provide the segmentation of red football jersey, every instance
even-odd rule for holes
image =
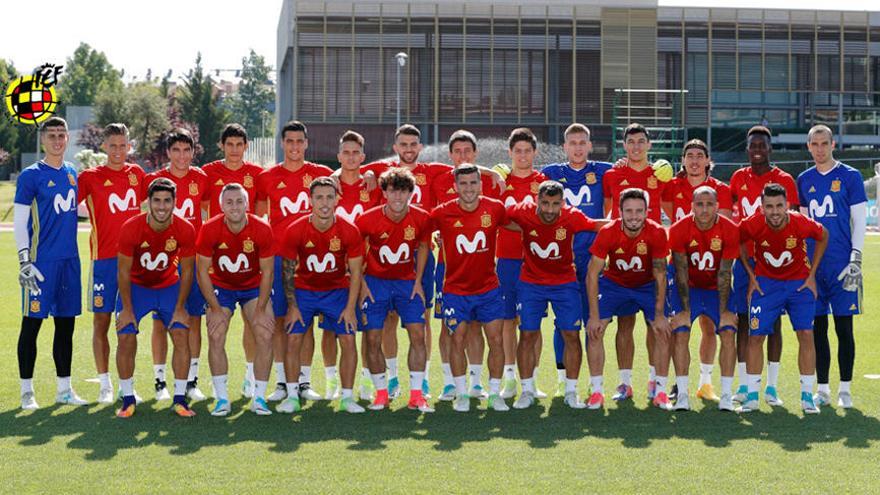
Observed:
[[[733,206],[731,192],[729,186],[723,182],[712,177],[708,177],[707,180],[693,187],[686,177],[676,177],[665,185],[662,195],[662,201],[672,203],[675,218],[673,222],[680,220],[689,214],[692,210],[693,194],[696,189],[703,186],[709,186],[717,192],[718,209],[723,209],[732,210]]]
[[[550,285],[559,285],[576,281],[573,252],[574,234],[581,231],[594,230],[596,224],[579,210],[566,206],[562,207],[559,218],[553,224],[546,224],[537,216],[537,206],[523,202],[507,208],[507,215],[509,220],[518,224],[522,230],[522,243],[525,253],[523,266],[520,275],[520,280],[533,284]]]
[[[538,171],[534,171],[525,177],[520,177],[510,174],[506,179],[506,189],[501,194],[500,198],[506,208],[524,202],[534,206],[539,185],[547,179],[543,174]],[[496,253],[496,258],[517,259],[523,259],[523,242],[521,233],[507,229],[499,229]]]
[[[235,170],[229,169],[221,159],[207,164],[201,167],[208,177],[209,181],[208,198],[208,219],[221,213],[220,205],[220,194],[225,184],[238,183],[245,188],[249,199],[248,212],[252,214],[255,210],[256,198],[256,178],[264,170],[261,166],[247,162]]]
[[[498,230],[509,222],[503,204],[498,200],[482,197],[474,211],[468,212],[462,209],[457,200],[452,200],[436,207],[431,213],[432,229],[439,230],[444,240],[442,247],[443,256],[446,261],[446,268],[443,286],[444,292],[460,295],[471,295],[484,293],[499,286],[495,268],[495,247]]]
[[[309,216],[299,218],[289,226],[283,238],[282,256],[298,261],[294,282],[296,288],[314,291],[326,291],[350,287],[350,280],[347,270],[347,259],[364,256],[363,238],[357,228],[351,223],[337,215],[333,225],[325,232],[319,231],[312,223]]]
[[[245,290],[259,287],[261,276],[259,259],[274,256],[272,230],[266,221],[252,214],[248,214],[246,226],[238,233],[231,232],[222,215],[218,215],[205,222],[197,237],[196,250],[198,254],[212,259],[209,274],[213,285],[230,290]]]
[[[268,201],[269,221],[275,235],[276,241],[280,242],[289,225],[294,221],[311,213],[309,186],[316,177],[331,176],[332,170],[326,166],[305,162],[300,168],[292,172],[286,169],[280,164],[270,167],[259,174],[257,178],[257,201]]]
[[[619,201],[620,195],[625,189],[634,188],[642,189],[648,193],[648,218],[658,223],[661,223],[661,199],[667,183],[660,182],[654,175],[653,169],[649,166],[641,171],[637,171],[630,166],[612,168],[604,174],[602,181],[604,198],[611,198],[611,213],[610,218],[620,218]]]
[[[591,255],[608,260],[604,274],[610,280],[624,287],[635,288],[654,281],[653,274],[653,259],[667,258],[668,254],[667,238],[665,229],[653,220],[647,219],[641,232],[634,239],[627,236],[623,229],[622,220],[618,218],[603,227],[599,232],[590,250]]]
[[[340,194],[336,210],[336,214],[348,221],[350,223],[354,223],[358,217],[366,211],[375,206],[381,204],[383,198],[381,189],[376,188],[368,192],[365,185],[364,180],[360,179],[351,185],[341,180],[339,182]]]
[[[198,233],[202,225],[202,217],[201,202],[208,199],[208,177],[200,168],[190,167],[186,175],[177,178],[171,171],[169,166],[158,171],[148,174],[145,180],[145,191],[151,182],[157,178],[162,177],[172,180],[176,186],[176,206],[173,213],[189,221]]]
[[[89,211],[89,219],[91,224],[90,245],[91,259],[116,258],[118,251],[119,235],[122,226],[127,220],[140,213],[140,206],[144,199],[144,183],[145,173],[139,165],[126,163],[118,172],[107,166],[100,166],[82,171],[78,179],[78,202],[85,201]]]
[[[751,166],[746,166],[734,172],[730,182],[730,187],[733,200],[734,220],[741,221],[757,212],[761,204],[761,195],[766,184],[771,183],[777,183],[785,188],[788,202],[792,208],[799,204],[797,189],[795,182],[792,176],[777,167],[772,167],[769,172],[762,175],[758,175],[754,173]]]
[[[774,230],[768,226],[763,215],[759,214],[749,217],[740,224],[740,239],[755,239],[754,246],[755,250],[754,255],[756,266],[756,275],[781,280],[801,280],[807,278],[811,266],[811,262],[807,252],[806,239],[811,238],[817,240],[822,238],[823,227],[815,221],[796,212],[788,212],[789,222],[779,231]]]
[[[418,163],[411,171],[415,178],[415,187],[411,201],[411,205],[427,210],[429,210],[436,205],[436,201],[432,193],[432,185],[437,177],[453,169],[450,165],[439,163]],[[375,175],[377,179],[386,171],[391,168],[399,166],[397,162],[374,162],[361,167],[361,174],[371,170]]]
[[[195,253],[195,230],[189,222],[178,216],[173,216],[171,223],[163,232],[157,232],[150,227],[147,221],[147,212],[131,217],[121,228],[118,253],[132,258],[131,281],[143,287],[157,289],[170,286],[179,281],[178,267],[180,258],[192,257]]]
[[[690,287],[712,290],[717,290],[717,276],[721,259],[734,260],[739,257],[739,231],[737,225],[729,219],[718,214],[716,223],[709,229],[704,232],[698,228],[691,213],[674,224],[669,228],[669,248],[675,253],[684,253],[688,260],[688,279]]]
[[[415,251],[421,242],[429,242],[431,233],[430,222],[428,213],[417,207],[410,206],[407,214],[398,222],[393,221],[384,213],[384,206],[377,206],[367,211],[357,219],[356,224],[362,236],[368,243],[365,273],[375,277],[393,280],[415,280]]]
[[[458,195],[454,187],[454,175],[452,169],[436,177],[431,186],[432,190],[432,194],[438,206],[452,200],[457,199]],[[491,177],[487,175],[481,175],[482,192],[480,193],[485,197],[498,199],[499,195],[499,190],[495,186]]]

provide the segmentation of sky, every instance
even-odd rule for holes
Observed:
[[[141,81],[149,68],[155,76],[162,76],[171,68],[175,80],[193,67],[197,52],[202,52],[204,68],[212,71],[240,68],[242,57],[246,56],[251,48],[266,58],[268,64],[274,67],[276,59],[276,35],[282,0],[240,0],[233,2],[226,0],[156,0],[128,2],[101,0],[40,0],[40,16],[49,18],[50,26],[44,30],[24,22],[6,22],[0,30],[0,57],[12,60],[19,71],[27,72],[44,63],[63,64],[82,41],[105,53],[114,67],[125,70],[127,80],[136,75]],[[666,6],[704,6],[754,8],[828,8],[830,3],[826,0],[663,0],[659,4]],[[846,10],[880,10],[878,0],[839,0],[833,3],[834,8]],[[221,79],[233,79],[233,72],[220,72]]]

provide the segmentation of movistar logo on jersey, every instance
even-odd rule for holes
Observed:
[[[552,242],[548,244],[546,248],[542,248],[537,242],[532,241],[529,246],[531,252],[540,258],[545,259],[559,257],[559,246],[556,242]]]
[[[250,269],[248,258],[244,253],[240,253],[234,262],[233,262],[229,256],[223,255],[218,258],[218,265],[221,270],[231,273],[237,273],[240,271]]]
[[[830,195],[825,195],[820,203],[815,199],[811,199],[809,205],[809,211],[812,218],[821,218],[827,215],[830,216],[834,215],[834,204]]]
[[[150,252],[146,252],[141,255],[139,260],[142,267],[151,271],[163,270],[167,268],[169,261],[168,255],[164,252],[159,253],[154,259]]]
[[[479,231],[474,235],[473,239],[468,239],[464,234],[460,234],[456,237],[456,241],[455,243],[457,251],[461,254],[472,254],[481,249],[485,251],[487,242],[485,234],[483,231]]]
[[[323,273],[329,270],[331,271],[336,269],[336,260],[334,254],[327,252],[320,261],[316,254],[311,254],[306,261],[306,266],[309,271],[316,273]]]
[[[108,198],[108,204],[111,214],[115,214],[119,212],[123,212],[132,209],[137,208],[137,201],[136,194],[134,189],[129,189],[123,198],[121,198],[115,193],[111,193]]]
[[[760,205],[760,196],[755,198],[751,203],[744,197],[741,199],[742,213],[743,218],[749,217],[755,213]]]
[[[53,204],[56,214],[60,214],[64,212],[68,212],[76,207],[76,191],[73,189],[69,189],[66,197],[60,194],[56,194],[54,197]]]
[[[174,214],[187,219],[193,218],[195,209],[193,202],[191,198],[186,198],[180,207],[174,207]]]
[[[622,271],[643,271],[643,264],[641,258],[634,256],[628,262],[622,259],[618,259],[615,264],[618,269]]]
[[[305,191],[301,191],[297,196],[296,200],[294,201],[286,197],[282,197],[279,203],[279,208],[282,213],[282,216],[286,216],[298,213],[309,208],[309,194]]]
[[[421,204],[422,197],[422,193],[421,189],[419,185],[415,185],[414,188],[413,194],[411,198],[411,203],[414,204]]]
[[[571,206],[578,206],[592,203],[590,187],[586,185],[582,185],[576,193],[568,189],[564,189],[563,192],[564,198],[567,204]]]
[[[104,284],[95,283],[94,285],[93,283],[93,289],[95,292],[99,292],[104,290],[105,286]]]
[[[379,250],[379,258],[381,262],[392,264],[398,264],[407,261],[410,257],[410,250],[408,244],[402,244],[393,252],[389,246],[382,246]]]
[[[707,271],[715,269],[714,261],[714,257],[711,252],[708,251],[701,254],[697,252],[692,253],[690,258],[692,264],[702,271]]]
[[[337,206],[336,210],[336,214],[348,221],[354,223],[357,218],[364,212],[363,204],[356,204],[350,212],[345,210],[342,206]]]
[[[683,208],[679,207],[678,207],[675,212],[675,217],[676,221],[679,220],[687,215]]]
[[[763,253],[764,258],[769,264],[775,268],[780,268],[793,262],[793,258],[791,252],[787,251],[783,251],[778,258],[773,256],[771,253],[767,252]]]
[[[508,196],[504,202],[505,207],[515,206],[518,202],[513,196]],[[534,205],[535,202],[532,196],[526,196],[518,203],[522,203]]]

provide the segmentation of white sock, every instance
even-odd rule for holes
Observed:
[[[656,376],[655,378],[656,386],[656,392],[655,392],[658,396],[661,392],[665,392],[666,385],[667,381],[667,377]]]
[[[457,396],[464,396],[467,392],[467,379],[466,375],[459,376],[453,377],[454,382]]]
[[[684,375],[682,376],[676,376],[676,383],[679,395],[688,395],[689,379],[689,375]]]
[[[482,364],[470,364],[468,367],[468,377],[470,380],[470,386],[473,387],[477,386],[481,386]]]
[[[246,362],[246,373],[245,378],[251,383],[255,382],[254,369],[254,362]],[[286,381],[286,377],[281,377],[281,380],[278,380],[279,383]]]
[[[566,378],[566,371],[563,367],[563,369],[557,369],[557,379],[559,383],[565,382]]]
[[[510,380],[515,380],[516,378],[516,370],[515,365],[511,364],[512,365],[505,365],[504,368],[504,378]]]
[[[745,362],[737,362],[737,370],[738,382],[740,386],[748,386],[747,367]]]
[[[133,377],[128,379],[120,379],[119,382],[120,388],[124,397],[127,396],[129,397],[134,395],[133,386]]]
[[[651,365],[649,365],[649,380],[651,381],[655,381],[657,377],[656,376],[656,370],[655,366]]]
[[[325,378],[327,382],[329,382],[335,378],[337,373],[337,369],[336,366],[326,366],[325,369]]]
[[[603,378],[602,374],[597,376],[590,376],[591,388],[591,393],[598,393],[603,394]]]
[[[578,379],[571,379],[565,378],[565,392],[566,394],[576,392]]]
[[[288,397],[295,397],[295,398],[299,397],[299,382],[286,382],[286,388]]]
[[[426,359],[424,371],[424,379],[427,380],[429,379],[430,367],[430,359]]]
[[[721,376],[721,384],[722,394],[732,394],[733,377],[729,377]]]
[[[501,381],[501,379],[491,378],[489,380],[489,388],[490,394],[492,394],[496,395],[500,393]]]
[[[166,382],[165,372],[166,364],[154,364],[153,366],[155,379],[156,379],[162,382]]]
[[[452,375],[451,366],[449,363],[441,363],[441,367],[443,378],[444,387],[450,385],[454,384]]]
[[[522,388],[524,392],[526,391],[530,392],[534,394],[535,393],[535,389],[534,378],[525,378],[521,380],[522,386]]]
[[[800,375],[801,391],[808,393],[812,395],[813,391],[814,375]]]
[[[227,379],[229,375],[216,375],[212,376],[212,380],[214,391],[215,398],[219,400],[228,400]]]
[[[397,358],[388,358],[385,360],[389,379],[393,379],[398,377]]]
[[[254,398],[265,398],[265,395],[267,387],[268,381],[264,380],[255,380]]]
[[[368,367],[364,367],[363,369],[362,367],[362,377],[365,379],[369,380],[371,379],[371,375],[370,371]]]
[[[303,365],[300,372],[299,381],[300,384],[311,384],[311,366],[307,366]]]
[[[827,383],[823,384],[819,383],[817,387],[817,392],[821,393],[825,393],[830,395],[830,385]]]
[[[850,389],[851,383],[852,382],[846,381],[847,382],[842,381],[840,382],[839,383],[839,393],[842,392],[850,393],[851,387]]]
[[[387,389],[387,382],[386,373],[377,373],[375,374],[371,374],[371,378],[373,382],[374,386],[376,390],[382,390]]]
[[[342,392],[342,399],[350,399],[353,397],[353,393],[352,389],[344,389],[343,387]]]
[[[31,379],[21,379],[21,395],[24,395],[26,393],[32,393],[34,392],[33,385],[33,380]]]
[[[417,390],[421,391],[425,375],[424,371],[410,371],[410,390],[413,391]]]
[[[57,390],[60,394],[60,392],[64,392],[71,389],[71,380],[70,375],[66,377],[57,377]]]
[[[712,382],[711,377],[713,369],[713,364],[705,364],[701,363],[700,366],[700,383],[699,381],[700,386],[707,384],[711,384]]]
[[[102,373],[98,375],[101,389],[112,389],[112,382],[109,373]]]
[[[191,358],[190,363],[189,372],[187,380],[191,382],[196,379],[198,375],[199,363],[199,358]]]
[[[776,388],[777,386],[780,367],[780,363],[776,362],[768,361],[767,386]]]
[[[274,362],[274,365],[276,373],[276,383],[286,383],[287,381],[285,370],[284,362]]]
[[[620,380],[622,384],[626,385],[631,387],[632,383],[632,369],[620,369],[619,372]]]
[[[747,381],[747,385],[749,394],[758,393],[760,389],[761,374],[746,374]]]
[[[535,366],[533,371],[532,378],[536,381],[538,376],[540,376],[539,374],[539,370],[538,366]],[[535,385],[536,387],[536,384]]]
[[[186,391],[187,384],[187,380],[175,379],[174,382],[174,395],[176,396],[185,395]]]

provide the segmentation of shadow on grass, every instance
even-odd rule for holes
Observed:
[[[771,442],[788,451],[806,451],[816,444],[842,442],[846,448],[865,449],[880,439],[880,419],[866,416],[856,408],[845,411],[828,408],[819,415],[806,417],[783,408],[770,409],[765,405],[761,411],[745,415],[720,412],[710,404],[697,411],[667,413],[630,401],[601,411],[571,410],[558,399],[544,401],[528,410],[500,413],[479,409],[473,400],[470,414],[453,413],[450,403],[437,403],[436,414],[424,415],[402,408],[402,400],[396,401],[396,409],[355,415],[336,413],[329,402],[310,403],[300,414],[259,417],[245,410],[248,402],[241,398],[233,404],[233,414],[225,418],[210,417],[208,400],[194,405],[199,416],[190,420],[173,416],[167,403],[147,402],[139,406],[136,415],[128,420],[115,419],[113,406],[95,406],[76,408],[55,406],[28,413],[15,410],[0,411],[0,438],[19,438],[21,447],[40,446],[55,441],[56,437],[72,437],[66,447],[83,451],[87,460],[110,460],[121,451],[154,445],[167,447],[172,455],[185,455],[213,447],[226,448],[242,442],[266,443],[273,452],[296,452],[301,445],[333,441],[348,442],[350,450],[365,451],[383,450],[396,441],[427,440],[436,451],[456,451],[466,444],[483,442],[498,438],[523,441],[534,449],[551,449],[561,442],[593,438],[619,441],[622,448],[647,449],[656,440],[681,439],[697,442],[709,447],[724,448],[739,440]]]

